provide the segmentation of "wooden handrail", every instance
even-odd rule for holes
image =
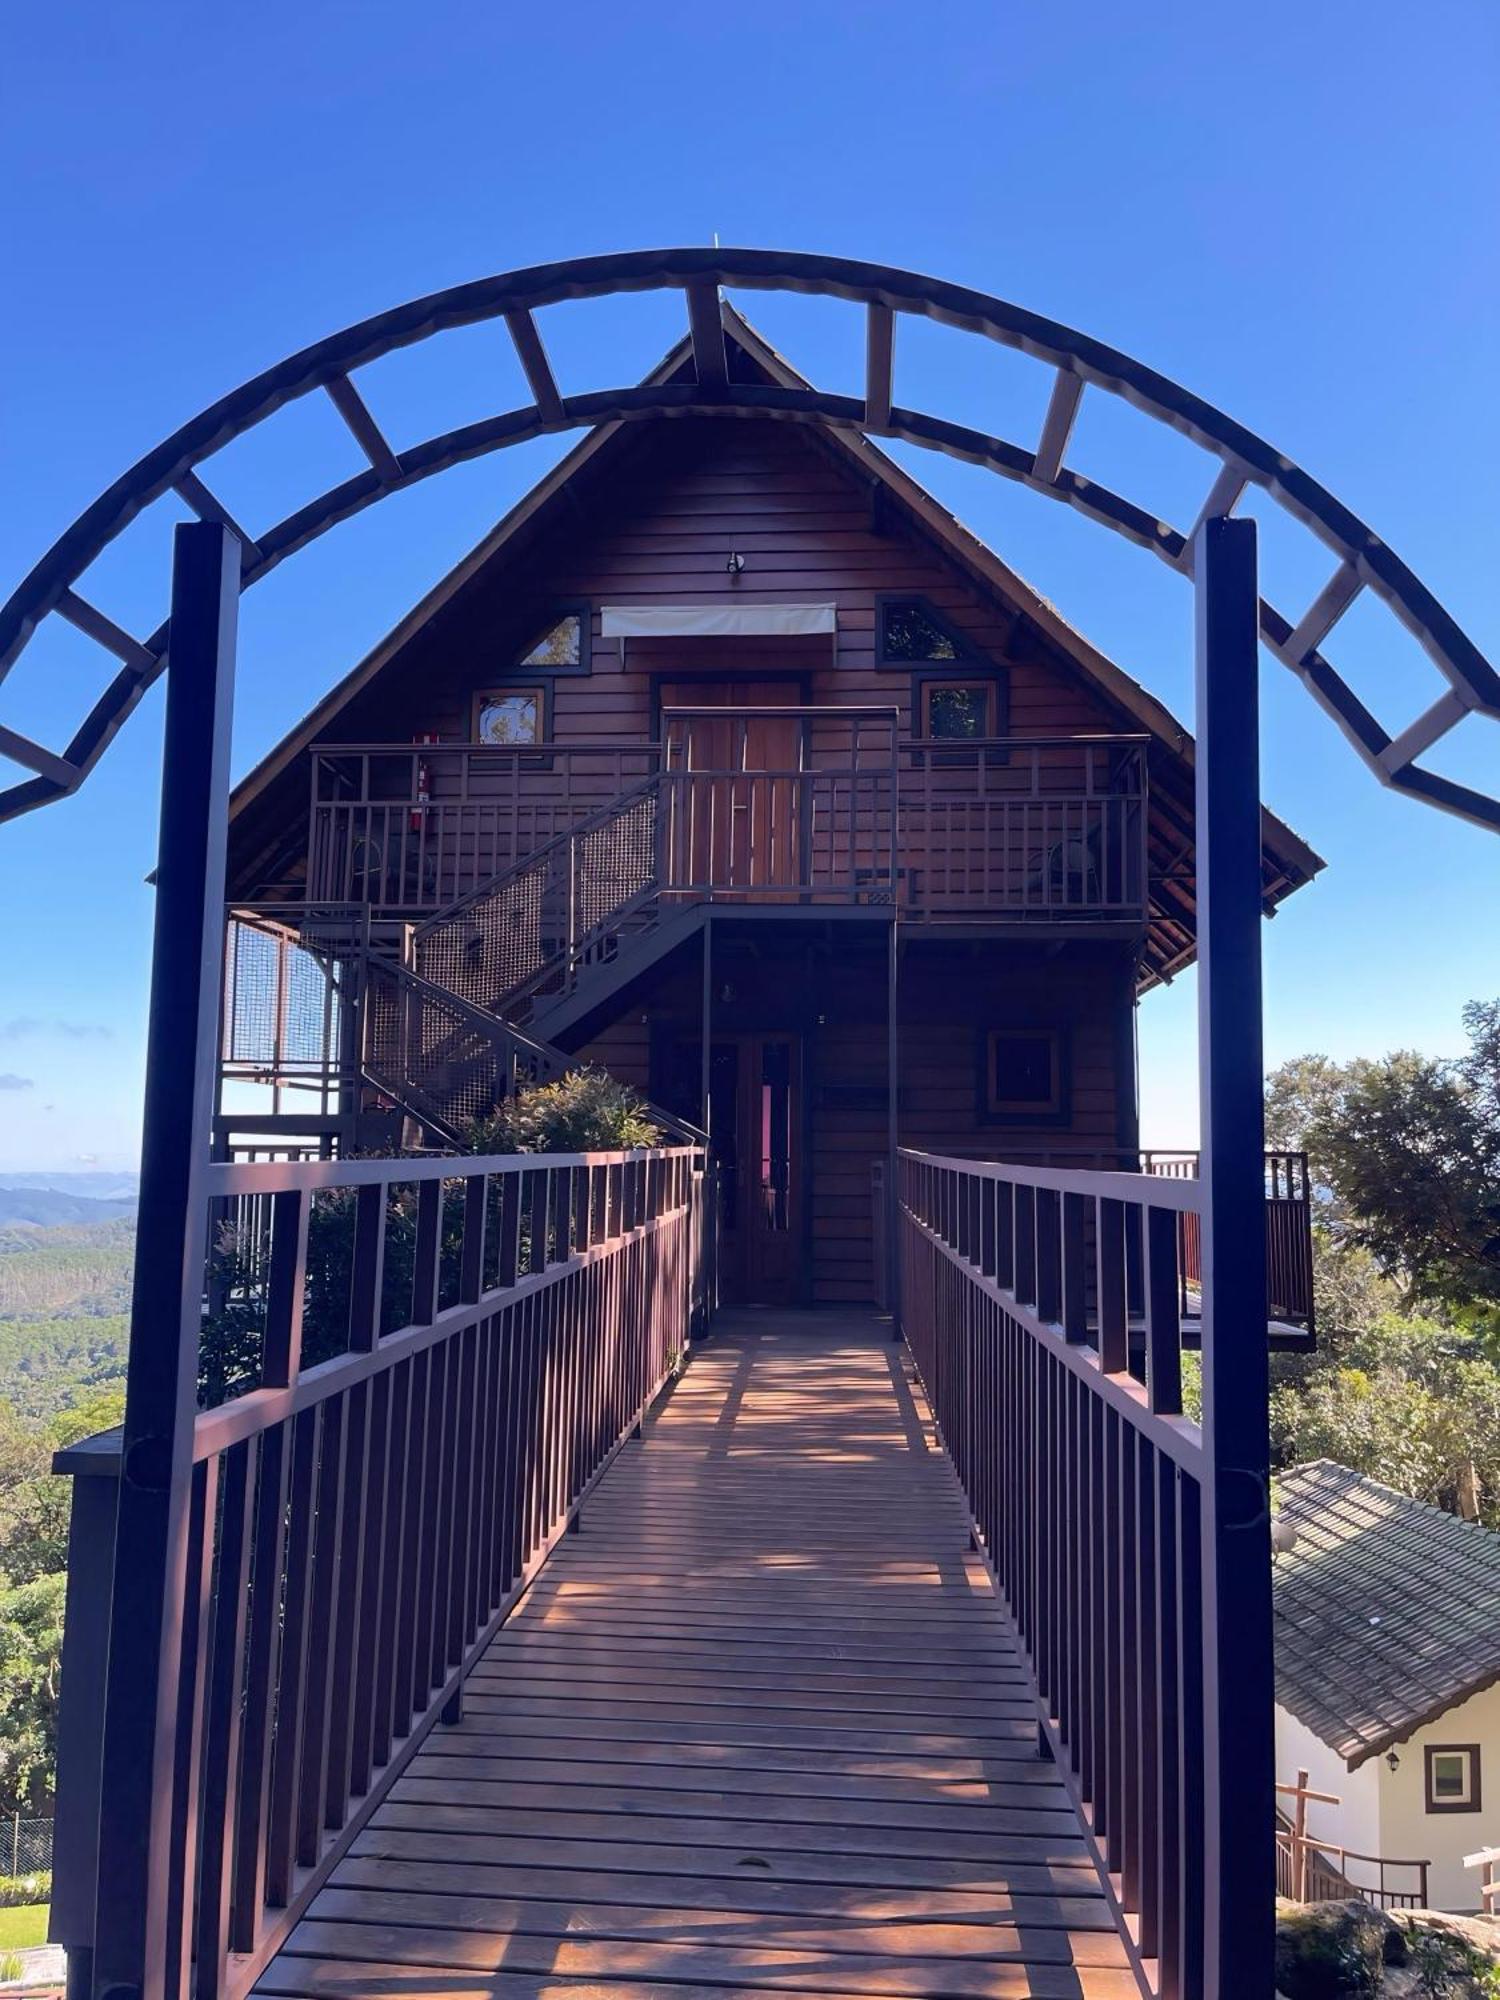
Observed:
[[[702,1152],[681,1147],[629,1152],[213,1165],[206,1182],[210,1203],[255,1238],[244,1261],[253,1276],[237,1310],[258,1326],[258,1380],[193,1423],[189,1600],[169,1639],[183,1692],[168,1823],[150,1835],[197,1870],[193,1894],[167,1900],[167,1934],[147,1941],[156,1963],[195,1964],[198,2000],[239,2000],[433,1726],[460,1718],[465,1676],[704,1324],[714,1214]],[[127,1821],[137,1801],[101,1793],[87,1760],[102,1692],[99,1609],[109,1601],[110,1495],[118,1489],[119,1453],[104,1439],[93,1452],[73,1447],[58,1469],[87,1473],[69,1572],[61,1731],[72,1760],[58,1818],[58,1869],[69,1883],[90,1883],[100,1823]],[[308,1225],[315,1202],[344,1198],[349,1241],[344,1287],[309,1319]],[[91,1897],[65,1890],[56,1936],[74,1953],[93,1946]],[[409,1290],[393,1294],[385,1250],[398,1219],[408,1232]],[[320,1360],[307,1343],[336,1322],[342,1349]],[[208,1335],[225,1308],[209,1296]]]
[[[1162,1991],[1177,1991],[1175,1967],[1202,1962],[1208,1946],[1203,1833],[1213,1637],[1201,1580],[1206,1455],[1199,1427],[1183,1415],[1177,1273],[1178,1220],[1203,1200],[1198,1182],[1116,1172],[1070,1172],[957,1159],[903,1149],[898,1156],[899,1320],[968,1504],[974,1540],[1012,1616],[1036,1683],[1043,1739],[1078,1805],[1142,1956],[1162,1961]],[[1145,1357],[1129,1343],[1132,1244],[1144,1255]]]

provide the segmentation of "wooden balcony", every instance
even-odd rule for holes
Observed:
[[[307,893],[310,900],[363,903],[380,916],[423,918],[471,896],[615,804],[637,799],[649,805],[655,872],[664,894],[735,902],[890,903],[922,921],[1143,922],[1147,911],[1147,782],[1144,738],[1112,736],[947,741],[901,738],[889,709],[667,710],[660,741],[483,747],[464,745],[319,745],[312,751]]]

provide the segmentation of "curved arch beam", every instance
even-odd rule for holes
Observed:
[[[211,406],[125,473],[57,541],[0,611],[0,679],[10,668],[42,618],[56,611],[119,658],[121,666],[61,757],[3,729],[0,750],[37,774],[0,795],[0,817],[10,817],[76,789],[165,663],[166,628],[138,642],[75,593],[72,586],[102,550],[149,504],[173,489],[195,513],[236,526],[195,470],[204,459],[296,398],[323,388],[369,460],[368,469],[311,501],[256,541],[243,536],[245,587],[340,521],[446,467],[550,431],[669,415],[737,415],[872,431],[976,462],[1075,507],[1183,571],[1190,566],[1192,537],[1063,464],[1084,386],[1103,388],[1184,434],[1223,462],[1199,516],[1229,512],[1248,483],[1259,484],[1336,553],[1339,566],[1296,623],[1262,601],[1263,640],[1331,715],[1379,779],[1483,825],[1500,829],[1500,802],[1418,767],[1414,759],[1473,711],[1500,717],[1500,676],[1417,577],[1326,489],[1254,434],[1155,371],[1087,336],[982,293],[878,265],[793,253],[688,249],[640,252],[547,265],[449,289],[376,316],[300,351]],[[353,370],[438,332],[494,318],[505,319],[536,402],[398,452],[390,446],[349,378]],[[1052,398],[1034,451],[892,401],[893,315],[917,314],[1024,351],[1058,370]],[[869,309],[869,376],[864,399],[800,389],[732,384],[725,379],[722,336],[713,323],[718,288],[791,290],[859,301]],[[698,380],[563,397],[550,370],[532,315],[548,303],[675,287],[686,294]],[[1421,643],[1449,683],[1448,693],[1393,740],[1318,649],[1337,620],[1364,588],[1381,597]]]

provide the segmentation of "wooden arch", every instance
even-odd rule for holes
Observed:
[[[1327,582],[1295,621],[1262,599],[1261,639],[1330,714],[1380,781],[1500,832],[1500,800],[1424,769],[1415,761],[1472,712],[1500,718],[1500,675],[1427,588],[1363,523],[1304,471],[1214,407],[1139,362],[1083,334],[980,292],[876,264],[790,252],[689,248],[628,253],[542,265],[451,288],[382,313],[299,351],[218,401],[137,462],[59,537],[0,611],[0,680],[10,670],[42,618],[58,613],[115,657],[119,667],[61,755],[0,724],[0,753],[35,774],[0,793],[0,818],[10,818],[76,790],[166,661],[167,626],[142,639],[125,632],[73,588],[103,548],[146,507],[171,489],[198,517],[232,526],[243,544],[242,588],[255,583],[288,556],[375,501],[460,462],[548,432],[671,415],[732,415],[821,424],[889,436],[975,462],[1078,509],[1190,575],[1195,525],[1179,531],[1122,495],[1067,468],[1065,454],[1085,387],[1108,391],[1186,435],[1222,462],[1197,519],[1227,515],[1253,482],[1330,547],[1337,563]],[[503,317],[535,401],[398,451],[388,442],[352,380],[353,371],[434,333]],[[894,402],[894,328],[899,313],[922,316],[1026,352],[1057,370],[1039,439],[1032,449]],[[196,471],[213,453],[293,400],[318,389],[328,395],[369,461],[367,469],[312,499],[257,539],[243,533]],[[867,309],[867,371],[864,398],[730,381],[719,300],[727,288],[792,291],[856,301]],[[565,395],[553,374],[533,315],[547,304],[656,289],[685,293],[697,380]],[[1444,694],[1393,738],[1318,648],[1362,590],[1379,596],[1418,640],[1448,683]]]

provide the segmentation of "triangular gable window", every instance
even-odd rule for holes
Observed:
[[[962,657],[961,648],[918,600],[891,599],[881,605],[880,659],[891,664],[953,661]]]
[[[570,612],[557,619],[517,662],[518,666],[553,670],[579,666],[582,662],[582,618],[580,613]]]

